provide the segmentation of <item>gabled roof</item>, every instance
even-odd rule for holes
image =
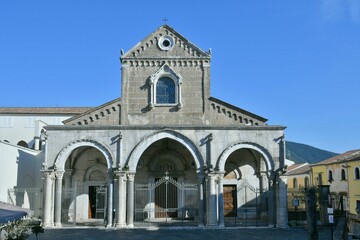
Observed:
[[[308,174],[311,169],[309,164],[307,163],[303,163],[299,164],[294,164],[288,167],[285,175],[289,176],[293,175]]]
[[[211,103],[209,104],[213,104],[215,103],[222,106],[226,108],[226,109],[221,110],[220,113],[223,114],[224,112],[221,113],[221,111],[225,111],[229,112],[231,113],[227,113],[232,115],[235,114],[239,114],[245,116],[245,119],[252,120],[252,122],[254,122],[255,125],[259,125],[255,123],[260,123],[261,125],[268,121],[267,120],[267,119],[250,112],[225,102],[213,97],[210,97],[209,99]]]
[[[75,116],[64,121],[63,122],[64,124],[69,125],[98,125],[107,124],[111,125],[114,124],[114,120],[118,125],[118,121],[120,116],[120,99],[122,98],[118,98],[101,105],[97,107],[92,108],[87,111],[82,113],[82,114]],[[110,116],[113,115],[110,119],[113,121],[109,121],[109,116]],[[106,122],[104,122],[104,119],[106,119]]]
[[[333,157],[325,160],[321,162],[314,164],[310,165],[312,166],[327,165],[328,165],[336,163],[340,163],[350,161],[359,160],[360,158],[360,149],[356,149],[358,150],[352,150],[339,155]]]
[[[180,55],[184,58],[206,58],[210,60],[211,54],[202,50],[188,40],[168,25],[163,25],[157,29],[121,56],[121,60],[128,59],[159,58],[164,58],[179,57]],[[158,41],[161,37],[166,35],[171,36],[174,40],[174,46],[172,50],[166,51],[161,51],[158,45]],[[156,49],[163,53],[160,56],[154,57],[153,49]],[[181,52],[182,54],[178,54]]]

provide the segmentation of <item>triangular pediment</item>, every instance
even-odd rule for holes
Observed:
[[[66,125],[119,125],[120,123],[120,111],[121,109],[120,98],[117,98],[98,107],[95,107],[87,111],[82,114],[78,115],[64,121],[62,122]]]
[[[209,100],[211,114],[211,118],[212,124],[216,125],[220,124],[221,125],[225,124],[244,125],[266,125],[267,119],[245,110],[222,101],[213,97],[210,97]]]
[[[202,50],[196,46],[187,39],[173,29],[167,25],[163,25],[148,36],[128,51],[125,53],[121,52],[121,59],[155,59],[164,58],[168,59],[181,57],[184,58],[202,58],[209,59],[211,56],[210,52],[206,52]]]

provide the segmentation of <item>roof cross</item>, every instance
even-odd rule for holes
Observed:
[[[167,25],[168,19],[166,17],[161,20],[164,22],[164,25]]]

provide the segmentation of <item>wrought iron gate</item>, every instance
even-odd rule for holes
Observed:
[[[62,193],[61,210],[61,222],[63,226],[67,226],[76,225],[77,205],[76,201],[77,199],[77,186],[73,187],[75,188],[69,188],[63,189]]]
[[[268,212],[268,191],[262,191],[248,184],[243,184],[236,189],[236,195],[238,206],[235,211],[231,216],[227,217],[225,215],[225,222],[226,226],[264,226],[268,225],[268,219],[269,221]]]
[[[154,183],[142,184],[135,184],[135,202],[134,221],[136,225],[197,225],[198,221],[199,207],[198,208],[199,202],[198,189],[197,184],[189,184],[179,183],[176,179],[167,175],[161,178],[157,179],[156,178]]]

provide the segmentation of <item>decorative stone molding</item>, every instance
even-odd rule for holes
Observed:
[[[170,130],[163,130],[152,134],[142,139],[136,146],[132,151],[128,158],[126,163],[129,167],[129,171],[136,172],[136,168],[142,154],[151,144],[159,140],[166,138],[172,139],[178,142],[188,149],[192,156],[195,162],[196,166],[197,172],[203,171],[204,160],[200,152],[192,141],[183,135],[177,132]]]
[[[151,75],[149,80],[150,88],[150,95],[151,93],[149,107],[152,108],[157,105],[156,100],[156,88],[157,82],[160,78],[165,77],[167,77],[171,79],[175,82],[175,95],[176,103],[174,104],[159,104],[159,106],[166,105],[176,105],[180,108],[182,108],[183,104],[182,103],[181,94],[182,76],[178,73],[173,70],[168,64],[164,63],[156,72]]]
[[[260,125],[264,123],[261,123],[255,119],[247,116],[244,114],[242,114],[237,111],[224,106],[223,105],[212,102],[211,105],[212,110],[219,114],[222,114],[229,119],[233,120],[235,122],[246,125]]]
[[[110,151],[107,147],[95,140],[89,139],[79,139],[74,141],[67,144],[58,154],[54,163],[54,169],[62,171],[64,171],[65,165],[65,163],[67,159],[70,155],[73,150],[79,147],[93,147],[97,149],[104,155],[107,162],[107,168],[111,168],[113,163],[113,159],[112,155]]]
[[[121,54],[121,58],[127,58],[131,57],[133,58],[137,58],[141,57],[146,50],[150,48],[157,47],[163,50],[169,50],[173,48],[181,49],[185,52],[188,57],[195,57],[193,58],[206,57],[208,58],[212,55],[203,51],[188,41],[172,31],[169,27],[164,26],[159,29],[159,31],[155,33],[151,36],[136,46],[131,50],[125,54]],[[169,41],[169,45],[164,44],[164,39]]]
[[[246,142],[241,142],[234,144],[225,149],[221,154],[217,162],[216,168],[220,171],[224,171],[226,161],[230,155],[232,153],[237,150],[246,148],[254,150],[261,154],[265,161],[267,169],[267,171],[273,171],[274,169],[275,163],[269,152],[263,147],[258,144],[254,143]]]

